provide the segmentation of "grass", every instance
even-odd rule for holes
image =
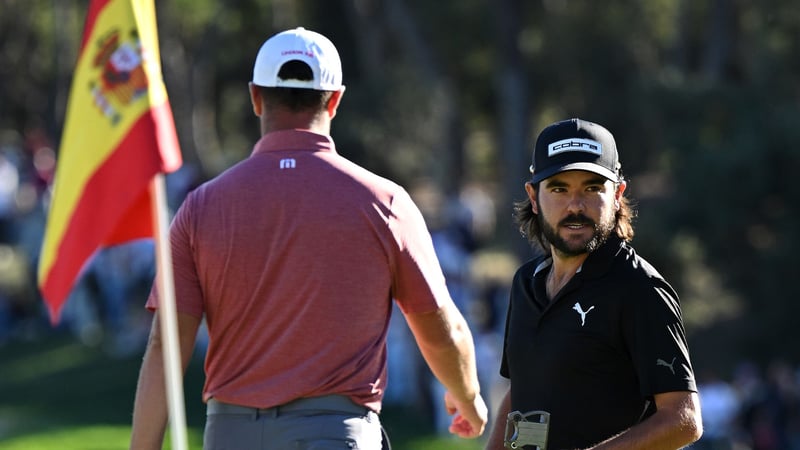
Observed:
[[[97,425],[99,426],[88,426],[70,427],[37,432],[16,437],[5,441],[0,439],[0,447],[4,450],[60,449],[71,450],[128,450],[127,442],[130,434],[130,428],[125,426]],[[201,432],[196,429],[189,429],[189,448],[194,449],[202,449],[202,439]],[[164,448],[171,448],[169,444]]]
[[[108,450],[127,449],[130,432],[130,420],[141,355],[124,358],[111,357],[99,347],[86,347],[65,334],[31,342],[9,342],[0,348],[0,450]],[[386,406],[381,419],[389,433],[395,450],[477,450],[483,448],[480,441],[436,436],[427,415],[417,410]],[[186,415],[190,450],[202,450],[202,433],[206,411],[200,399],[203,380],[201,359],[197,359],[191,364],[184,382]],[[167,437],[165,448],[171,448]]]

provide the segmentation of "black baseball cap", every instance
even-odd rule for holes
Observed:
[[[595,123],[576,118],[551,124],[542,130],[537,139],[530,168],[533,175],[531,182],[537,183],[560,172],[571,170],[582,170],[592,172],[603,176],[614,182],[620,181],[620,165],[615,141],[613,135],[604,127]]]

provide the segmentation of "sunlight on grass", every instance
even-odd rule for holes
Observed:
[[[403,445],[403,449],[414,450],[482,450],[484,445],[483,441],[479,440],[443,437],[429,437],[414,439]]]
[[[97,347],[85,347],[62,335],[35,342],[20,342],[0,348],[0,450],[123,450],[128,449],[132,406],[141,361],[139,357],[113,358]],[[385,407],[380,419],[390,434],[394,450],[482,450],[482,440],[468,440],[436,435],[430,412],[419,406],[394,405]],[[205,422],[205,408],[199,397],[203,383],[202,358],[191,362],[184,381],[188,430],[189,450],[202,450],[202,433]],[[169,433],[165,439],[164,449],[171,449]]]
[[[7,440],[0,440],[0,450],[127,450],[130,436],[130,426],[91,426],[53,429],[52,431],[44,431],[40,430],[35,433],[20,436]],[[428,436],[424,438],[413,439],[401,445],[397,450],[479,450],[483,448],[482,440],[466,440],[455,438],[440,438]],[[202,450],[202,431],[191,427],[188,431],[189,450]],[[165,450],[171,449],[169,432],[165,439]]]
[[[66,450],[127,450],[130,436],[130,426],[88,426],[86,427],[61,428],[50,431],[38,431],[34,434],[25,435],[4,441],[0,441],[0,450],[49,450],[53,449]],[[193,429],[188,429],[188,437],[190,449],[202,449],[202,436],[200,431]],[[167,437],[164,449],[170,449],[169,437]]]
[[[33,377],[43,377],[47,375],[86,364],[93,356],[83,347],[74,343],[73,345],[58,347],[41,352],[19,355],[12,360],[4,362],[4,382],[9,384]]]

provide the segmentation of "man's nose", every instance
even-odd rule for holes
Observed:
[[[570,198],[567,207],[569,211],[574,212],[580,212],[584,211],[585,207],[585,200],[583,196],[579,194],[573,194]]]

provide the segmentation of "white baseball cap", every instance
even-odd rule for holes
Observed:
[[[266,87],[278,87],[301,88],[328,91],[336,91],[343,88],[341,63],[339,55],[333,43],[324,36],[318,33],[299,27],[294,29],[281,32],[268,39],[259,50],[255,63],[252,82],[256,85]],[[283,64],[293,60],[298,60],[307,64],[313,72],[313,80],[281,79],[278,74]]]

